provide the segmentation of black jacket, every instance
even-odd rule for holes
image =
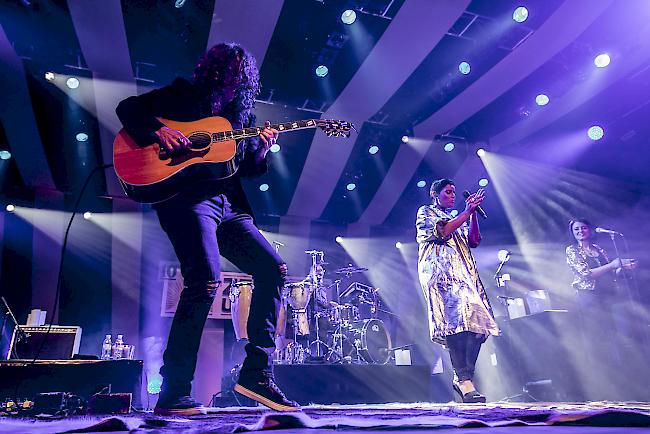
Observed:
[[[138,144],[145,146],[158,140],[154,132],[164,125],[155,118],[159,117],[184,122],[194,121],[213,115],[209,102],[205,95],[197,86],[182,78],[178,78],[169,85],[138,96],[133,96],[121,101],[117,107],[116,112],[125,129]],[[237,160],[239,168],[234,175],[223,180],[202,182],[197,186],[192,186],[191,191],[184,191],[170,199],[153,207],[172,205],[178,201],[195,202],[224,193],[233,207],[252,216],[252,211],[241,184],[241,178],[261,175],[269,169],[265,160],[260,164],[256,163],[251,150],[256,148],[258,139],[249,139],[245,146],[238,146]],[[242,125],[229,119],[234,129],[252,126]]]

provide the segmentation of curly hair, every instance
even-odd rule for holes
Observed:
[[[210,96],[210,103],[213,114],[225,117],[241,128],[253,126],[256,118],[252,112],[255,104],[255,98],[260,93],[259,72],[254,57],[240,45],[233,43],[221,43],[213,46],[206,52],[198,62],[194,72],[194,82],[199,86],[204,87]],[[236,85],[235,98],[224,106],[220,89],[225,85]]]

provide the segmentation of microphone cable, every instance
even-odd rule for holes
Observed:
[[[33,366],[36,362],[46,343],[51,332],[55,313],[58,305],[63,275],[63,270],[64,260],[70,229],[84,193],[92,177],[101,170],[113,167],[113,164],[106,164],[97,166],[87,175],[83,185],[77,197],[69,220],[64,235],[61,250],[55,295],[51,313],[51,319],[46,332],[33,358],[28,366]],[[19,388],[23,381],[21,378],[16,385],[14,392],[14,397],[16,403],[17,401]]]

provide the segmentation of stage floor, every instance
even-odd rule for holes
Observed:
[[[210,408],[210,414],[189,418],[159,417],[147,412],[120,416],[79,416],[56,420],[40,420],[36,418],[0,418],[0,433],[46,433],[127,431],[139,433],[159,433],[174,432],[191,433],[222,432],[239,432],[265,430],[280,430],[288,432],[304,432],[315,429],[331,430],[335,429],[350,432],[386,431],[417,432],[434,429],[438,432],[445,432],[452,429],[463,428],[463,432],[471,432],[479,428],[481,433],[516,433],[525,428],[525,434],[544,433],[589,433],[650,432],[650,403],[631,403],[592,402],[588,403],[539,403],[431,404],[427,403],[409,404],[306,406],[301,412],[281,414],[259,407]]]

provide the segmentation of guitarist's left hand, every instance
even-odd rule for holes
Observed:
[[[266,120],[264,131],[263,129],[259,135],[263,145],[259,147],[256,153],[256,160],[261,162],[265,158],[271,146],[276,143],[279,133],[277,129],[270,128],[270,122]]]

